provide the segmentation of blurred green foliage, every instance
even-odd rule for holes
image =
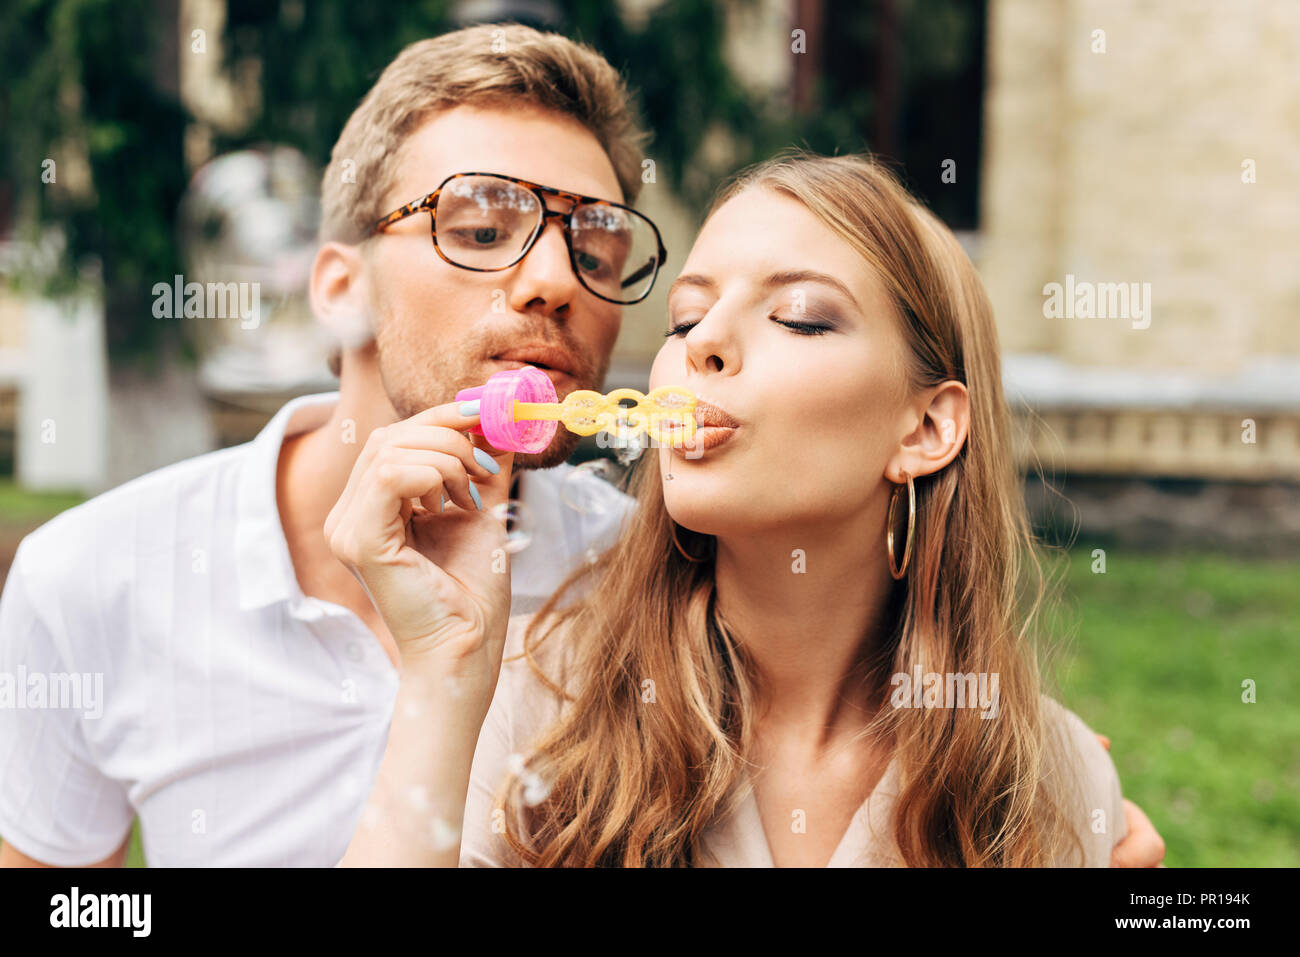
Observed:
[[[151,320],[151,286],[181,270],[173,232],[173,216],[187,180],[181,154],[185,117],[175,91],[176,21],[158,13],[167,6],[148,0],[8,0],[0,17],[0,105],[0,177],[15,185],[17,225],[30,239],[36,223],[59,223],[66,238],[66,251],[57,269],[37,279],[47,293],[67,292],[85,273],[102,274],[106,301],[108,346],[113,357],[153,355],[176,327]],[[84,195],[67,188],[84,159],[91,187]],[[46,159],[54,159],[53,184],[43,180]]]

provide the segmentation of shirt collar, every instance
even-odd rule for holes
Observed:
[[[300,594],[279,515],[276,493],[278,459],[285,438],[319,427],[327,421],[340,394],[332,392],[301,396],[286,403],[248,445],[239,481],[236,518],[235,545],[240,609],[246,611],[288,600]]]

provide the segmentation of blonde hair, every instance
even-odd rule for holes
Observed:
[[[577,119],[594,135],[609,156],[627,203],[633,203],[639,191],[645,137],[631,111],[628,92],[617,71],[596,50],[555,33],[543,33],[518,23],[470,27],[410,44],[390,63],[347,121],[336,143],[322,181],[321,241],[359,242],[388,210],[381,208],[395,177],[397,158],[407,138],[437,111],[463,105],[531,105],[551,110]]]
[[[886,701],[891,674],[996,672],[1000,677],[1000,715],[986,721],[975,708],[881,708],[861,734],[892,743],[901,778],[892,834],[901,861],[912,866],[1033,866],[1056,862],[1071,840],[1082,859],[1076,808],[1063,809],[1073,791],[1070,762],[1040,704],[1040,681],[1030,634],[1045,590],[1013,463],[992,308],[974,268],[951,233],[901,187],[889,170],[870,157],[819,157],[795,152],[745,170],[721,191],[712,209],[751,187],[777,190],[796,199],[855,248],[889,290],[907,348],[909,384],[917,389],[951,379],[966,383],[972,404],[968,440],[947,468],[918,480],[914,554],[907,574],[890,592],[889,622],[870,661],[860,663],[878,700]],[[703,863],[701,836],[714,820],[734,807],[752,748],[758,686],[743,644],[716,609],[713,569],[716,539],[680,528],[680,545],[704,561],[690,563],[675,549],[655,456],[644,456],[632,480],[638,507],[627,535],[598,562],[576,571],[538,613],[525,634],[525,654],[539,679],[573,703],[537,741],[527,767],[552,783],[546,801],[525,807],[520,776],[508,775],[498,798],[514,812],[506,815],[506,842],[522,862],[537,865],[687,865]],[[532,656],[538,645],[560,629],[578,667],[574,695],[550,681]],[[593,592],[565,606],[565,592],[591,575],[601,577]],[[658,676],[654,707],[641,704],[641,677]]]
[[[609,157],[627,204],[633,203],[639,193],[644,146],[648,136],[632,113],[629,92],[617,71],[595,49],[554,33],[544,33],[520,24],[488,24],[466,28],[408,45],[387,67],[344,125],[322,179],[320,240],[354,243],[366,238],[372,225],[390,210],[382,208],[396,175],[397,159],[407,138],[436,112],[457,106],[532,105],[574,118],[594,135]],[[333,375],[340,375],[340,355],[336,347],[328,360]]]

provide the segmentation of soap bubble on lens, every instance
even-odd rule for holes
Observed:
[[[491,511],[493,516],[505,525],[507,533],[506,552],[511,555],[520,552],[531,544],[533,537],[534,525],[531,514],[525,504],[519,500],[512,499],[504,503],[494,506]]]
[[[580,513],[597,516],[606,514],[612,506],[612,500],[616,499],[614,493],[622,477],[622,472],[618,465],[606,458],[599,458],[578,464],[569,472],[561,486],[561,499],[565,505]]]

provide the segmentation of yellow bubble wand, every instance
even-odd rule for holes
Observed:
[[[664,386],[645,394],[633,389],[617,389],[603,395],[591,390],[577,390],[560,401],[548,376],[533,366],[494,374],[486,385],[459,392],[457,401],[480,400],[480,426],[469,431],[484,435],[495,448],[524,452],[539,452],[551,443],[558,423],[583,437],[607,430],[625,441],[644,433],[660,445],[677,446],[692,440],[698,427],[694,415],[698,399],[684,387]],[[632,406],[622,405],[630,399]]]

